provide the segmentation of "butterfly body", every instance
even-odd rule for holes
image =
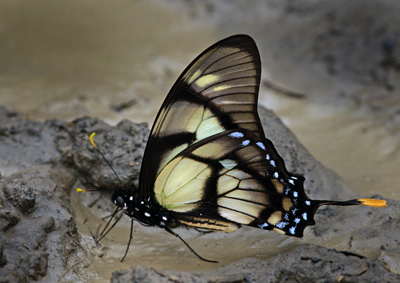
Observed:
[[[148,199],[140,198],[133,190],[121,188],[114,191],[112,197],[112,202],[124,212],[128,216],[134,219],[138,222],[144,226],[157,226],[161,228],[167,227],[171,228],[175,228],[178,224],[176,220],[169,211],[164,209],[159,205],[153,202]]]
[[[172,88],[160,109],[150,134],[143,158],[138,189],[118,189],[113,194],[112,200],[117,207],[116,212],[121,211],[133,219],[146,226],[158,226],[178,237],[199,257],[182,238],[170,229],[182,224],[191,227],[215,231],[232,232],[242,225],[246,225],[266,230],[272,230],[291,236],[302,237],[305,227],[315,224],[313,217],[318,207],[325,204],[342,205],[355,205],[364,204],[364,200],[352,200],[343,202],[312,200],[304,193],[304,178],[288,172],[283,161],[271,141],[266,138],[257,111],[258,96],[261,74],[260,56],[255,43],[251,37],[244,35],[236,35],[216,43],[201,54],[187,67]],[[377,205],[375,200],[368,200],[369,205]]]

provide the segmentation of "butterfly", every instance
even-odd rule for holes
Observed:
[[[232,232],[244,225],[266,230],[272,230],[289,236],[302,237],[305,227],[315,224],[313,215],[321,205],[364,205],[380,207],[387,206],[384,200],[364,199],[357,199],[345,201],[311,200],[306,194],[303,187],[304,177],[292,174],[286,168],[284,162],[270,140],[265,137],[257,110],[258,96],[261,73],[261,65],[259,52],[253,39],[246,35],[235,35],[220,41],[210,47],[198,56],[184,71],[173,86],[161,107],[152,128],[144,154],[138,188],[120,188],[113,191],[112,200],[117,207],[114,215],[121,211],[131,218],[132,224],[136,221],[146,226],[157,226],[177,237],[197,256],[202,260],[209,261],[198,254],[176,233],[171,229],[180,225],[212,231]],[[131,233],[124,259],[128,251],[132,235],[132,227]],[[89,139],[96,148],[92,135]],[[119,221],[119,217],[108,231]]]

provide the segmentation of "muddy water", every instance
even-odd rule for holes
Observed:
[[[113,124],[125,118],[138,122],[145,121],[151,123],[169,88],[182,70],[197,54],[220,38],[215,31],[206,25],[199,27],[192,23],[182,14],[175,13],[144,1],[78,1],[58,2],[21,0],[0,3],[0,104],[6,105],[35,119],[55,118],[69,120],[84,115],[99,117]],[[397,138],[389,134],[382,126],[385,121],[376,122],[372,114],[353,105],[344,104],[339,106],[317,105],[309,101],[282,96],[263,88],[260,99],[261,104],[273,109],[294,132],[316,158],[336,171],[352,189],[365,196],[378,193],[388,198],[400,199],[397,188],[400,180],[398,169],[400,154]],[[104,250],[94,248],[89,230],[95,231],[103,216],[95,209],[79,206],[79,197],[72,192],[72,204],[77,217],[78,227],[82,237],[82,246],[95,255],[85,269],[93,273],[99,282],[108,282],[111,271],[139,264],[162,269],[213,269],[219,266],[198,261],[196,257],[182,258],[188,254],[182,244],[165,233],[136,225],[128,259],[123,263],[118,263],[125,250],[130,224],[127,220],[118,226],[102,242]],[[264,258],[298,245],[301,241],[272,233],[260,234],[256,229],[244,228],[230,235],[215,233],[206,236],[182,229],[177,232],[195,248],[212,259],[213,253],[219,254],[218,258],[226,258],[228,262],[250,256]],[[219,240],[229,241],[230,245],[240,245],[244,236],[250,245],[243,252],[233,255],[224,247],[215,243]],[[125,104],[132,106],[119,112],[113,109]]]
[[[125,117],[137,121],[152,121],[156,110],[153,105],[160,105],[168,89],[164,87],[164,81],[168,79],[168,85],[172,84],[176,74],[185,67],[186,62],[198,54],[205,46],[197,46],[199,37],[208,43],[215,41],[214,33],[209,29],[194,26],[183,15],[179,15],[161,7],[156,7],[146,1],[73,1],[62,3],[55,1],[38,1],[34,3],[25,0],[0,3],[0,63],[0,103],[12,107],[19,112],[26,113],[34,119],[56,118],[70,120],[78,116],[87,115],[99,117],[114,124]],[[134,110],[118,113],[112,108],[125,103],[136,105]]]

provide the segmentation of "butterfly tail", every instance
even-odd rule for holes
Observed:
[[[373,207],[387,207],[386,201],[385,200],[373,199],[366,199],[360,198],[362,199],[356,199],[344,201],[328,201],[330,200],[315,201],[313,201],[317,203],[318,207],[324,205],[346,206],[361,205],[363,205]]]

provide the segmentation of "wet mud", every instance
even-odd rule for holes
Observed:
[[[369,259],[358,255],[329,249],[319,246],[305,244],[295,249],[294,251],[278,255],[268,260],[244,259],[214,271],[189,273],[190,272],[160,271],[140,266],[135,267],[129,270],[118,271],[114,272],[111,281],[112,283],[133,282],[166,282],[229,283],[268,282],[376,282],[378,279],[382,282],[398,282],[400,279],[400,275],[391,273],[386,270],[383,262]]]
[[[317,225],[306,229],[305,237],[300,240],[257,229],[243,228],[227,237],[222,232],[199,236],[197,231],[177,230],[189,242],[195,242],[195,249],[211,258],[218,260],[219,264],[203,264],[180,243],[176,243],[179,248],[152,250],[147,247],[157,240],[157,247],[167,246],[176,239],[159,229],[142,227],[136,228],[131,250],[123,265],[116,259],[103,275],[99,270],[113,258],[120,259],[124,250],[113,251],[114,240],[110,242],[104,241],[97,245],[89,233],[95,234],[95,227],[106,222],[100,218],[109,215],[114,209],[108,192],[77,193],[76,188],[107,188],[111,191],[119,185],[112,172],[99,154],[88,141],[89,134],[96,132],[95,140],[118,174],[124,186],[137,186],[140,164],[149,131],[145,124],[137,124],[124,120],[114,127],[94,118],[83,117],[68,123],[54,119],[43,122],[33,121],[1,107],[0,116],[0,161],[2,177],[0,187],[0,265],[0,276],[4,282],[24,282],[28,281],[47,282],[106,282],[111,276],[111,272],[129,266],[147,266],[113,273],[112,282],[277,282],[284,280],[290,282],[302,282],[330,280],[344,282],[363,282],[387,278],[388,282],[399,279],[398,243],[399,227],[399,201],[388,200],[388,208],[378,209],[363,207],[332,207],[320,209],[316,216]],[[327,199],[352,199],[357,195],[348,189],[334,172],[317,162],[297,140],[273,112],[260,108],[260,113],[267,136],[271,138],[284,159],[290,171],[305,175],[307,192],[312,198]],[[125,244],[129,234],[130,225],[118,223],[122,240]],[[92,211],[98,218],[97,222],[81,213],[86,210]],[[87,223],[91,223],[92,229],[82,229]],[[78,198],[75,204],[71,206],[71,198]],[[169,269],[176,270],[172,272],[161,271]]]

